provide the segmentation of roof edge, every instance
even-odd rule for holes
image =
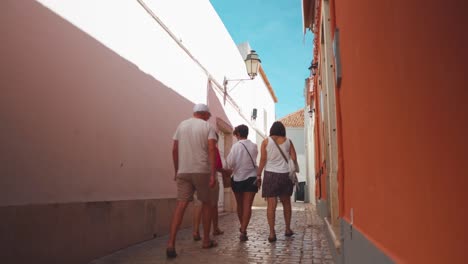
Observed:
[[[265,72],[264,71],[262,66],[260,64],[260,68],[259,71],[262,77],[262,78],[267,86],[268,90],[274,101],[276,104],[278,101],[278,100],[272,87],[267,77]]]
[[[315,10],[316,0],[302,0],[302,13],[303,27],[303,31],[305,35],[307,29],[309,29],[313,32],[313,26],[315,18]]]

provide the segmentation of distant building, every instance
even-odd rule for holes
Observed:
[[[305,124],[306,120],[305,115],[305,109],[301,109],[297,111],[287,115],[279,120],[285,125],[286,129],[286,136],[292,140],[295,148],[298,159],[298,163],[301,171],[297,174],[299,182],[305,182],[305,196],[304,201],[307,202],[313,201],[315,181],[314,176],[314,170],[313,166],[310,166],[307,161],[308,159],[307,149],[309,146],[306,135]],[[310,195],[312,195],[312,199],[310,199]]]
[[[286,129],[286,136],[292,140],[298,157],[298,161],[300,168],[300,172],[298,173],[298,177],[299,181],[306,181],[305,158],[305,144],[304,139],[305,141],[304,130],[304,108],[297,111],[287,115],[279,120],[285,125]]]

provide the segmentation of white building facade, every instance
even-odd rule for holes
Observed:
[[[223,79],[248,79],[244,61],[243,44],[238,48],[208,0],[186,1],[110,1],[46,1],[28,2],[8,0],[0,4],[0,16],[5,20],[0,26],[0,33],[7,37],[1,51],[3,74],[1,80],[2,130],[0,141],[5,166],[0,166],[0,209],[11,233],[0,237],[3,246],[8,244],[6,260],[15,257],[15,262],[49,262],[50,256],[60,263],[83,263],[116,249],[168,233],[169,219],[175,204],[176,192],[171,154],[173,134],[179,122],[191,116],[193,103],[207,103],[213,112],[210,122],[221,133],[220,150],[226,156],[232,144],[232,129],[239,124],[247,124],[251,132],[248,138],[258,142],[275,119],[275,96],[263,69],[254,80],[241,81],[233,89],[234,82],[229,82],[224,90]],[[84,245],[72,253],[58,250],[68,245]],[[219,209],[232,210],[232,201],[224,199]],[[16,216],[19,210],[29,222],[26,228]],[[182,225],[189,226],[191,213],[189,209]],[[45,234],[22,232],[29,228]],[[257,119],[252,118],[253,109],[257,109]]]

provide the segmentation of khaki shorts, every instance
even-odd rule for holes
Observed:
[[[215,204],[211,204],[213,205],[217,204],[219,200],[219,183],[217,180],[215,188],[209,188],[210,194],[210,201],[215,201]],[[194,205],[197,206],[201,206],[202,204],[202,202],[198,199],[197,194],[197,192],[195,192],[194,195]]]
[[[219,186],[218,182],[214,188],[209,188],[210,173],[182,173],[177,175],[177,186],[178,200],[185,201],[193,201],[194,192],[197,191],[197,200],[212,205],[216,205],[218,201]]]

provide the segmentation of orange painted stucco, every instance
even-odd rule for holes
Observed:
[[[337,89],[340,137],[340,147],[343,193],[341,198],[343,203],[342,214],[346,221],[350,221],[350,210],[354,211],[354,226],[387,255],[400,263],[464,263],[464,252],[467,248],[467,200],[464,194],[467,185],[468,167],[466,150],[468,146],[468,89],[467,71],[468,51],[466,4],[462,1],[414,0],[373,1],[369,0],[352,1],[334,0],[335,25],[340,29],[340,46],[343,75],[341,87]]]
[[[322,153],[325,147],[324,141],[320,139],[324,136],[324,125],[321,119],[323,109],[319,102],[320,102],[321,85],[315,85],[314,97],[313,100],[315,112],[314,116],[315,124],[314,128],[315,140],[315,169],[317,177],[315,183],[318,187],[316,190],[316,197],[321,200],[327,200],[327,171]],[[317,80],[314,81],[318,84]]]

